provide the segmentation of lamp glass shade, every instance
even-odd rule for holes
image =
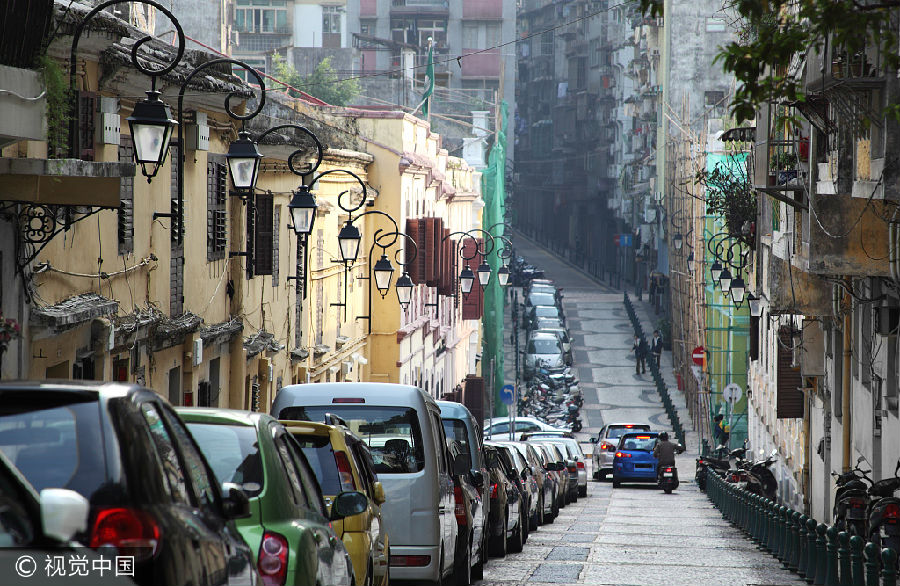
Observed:
[[[357,259],[359,247],[361,241],[361,237],[359,229],[348,221],[339,232],[338,239],[342,260],[346,263],[352,263]]]
[[[689,273],[693,273],[694,257],[693,252],[691,252],[688,256],[686,260],[687,269]]]
[[[711,276],[714,282],[719,281],[723,268],[719,261],[716,261],[711,265],[710,270]]]
[[[259,163],[262,157],[255,142],[251,141],[249,131],[240,131],[238,140],[232,142],[226,155],[233,184],[236,189],[249,190],[255,187],[258,175]]]
[[[301,185],[294,193],[291,201],[288,206],[292,219],[293,229],[297,235],[306,235],[311,234],[317,208],[318,207],[315,198],[307,186]]]
[[[460,287],[464,295],[468,295],[471,291],[474,283],[475,276],[472,270],[466,265],[459,275]]]
[[[412,290],[414,285],[408,273],[404,271],[403,275],[398,280],[395,286],[399,303],[404,310],[410,305]]]
[[[374,277],[376,286],[383,299],[388,292],[390,285],[394,268],[385,254],[382,254],[381,258],[376,263],[373,269]]]
[[[730,289],[732,280],[732,276],[729,270],[726,267],[721,273],[719,278],[719,282],[722,294],[728,294]]]
[[[498,268],[498,281],[501,286],[505,286],[508,284],[510,275],[509,269],[505,265]]]
[[[748,301],[750,310],[751,317],[760,317],[762,312],[761,299],[752,293],[749,293],[747,296]]]
[[[733,279],[730,285],[730,292],[733,301],[736,306],[740,307],[745,296],[746,290],[746,286],[744,281],[739,275],[737,278]]]
[[[159,99],[160,92],[147,91],[147,98],[135,104],[132,115],[127,118],[134,146],[134,157],[136,162],[141,165],[143,175],[149,179],[156,175],[159,168],[164,162],[168,152],[171,135],[178,122],[172,118],[171,110],[168,105]]]
[[[477,275],[479,283],[483,290],[489,283],[491,278],[491,267],[486,263],[481,263],[477,270]]]
[[[680,250],[682,248],[683,244],[683,237],[681,233],[676,233],[673,238],[673,243],[674,247],[676,250]]]

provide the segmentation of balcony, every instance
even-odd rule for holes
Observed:
[[[462,70],[461,74],[463,79],[484,78],[499,78],[500,74],[500,49],[494,49],[478,53],[479,49],[463,49]]]
[[[133,178],[135,173],[135,165],[131,163],[105,162],[94,162],[70,159],[0,158],[0,190],[4,200],[28,202],[44,205],[74,205],[112,208],[120,206],[120,180],[124,177]]]
[[[498,19],[502,19],[503,15],[502,6],[502,0],[463,0],[463,19],[483,20]]]
[[[449,4],[448,0],[392,0],[390,12],[392,16],[412,15],[421,16],[431,15],[438,17],[445,17],[449,16]]]

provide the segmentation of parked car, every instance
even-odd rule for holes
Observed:
[[[365,506],[363,496],[356,492],[346,492],[340,497],[347,503],[327,510],[314,472],[289,433],[272,417],[263,413],[209,408],[178,408],[178,412],[187,425],[223,486],[238,488],[250,498],[250,516],[237,522],[238,529],[252,551],[256,552],[258,569],[265,585],[355,584],[352,562],[344,545],[336,536],[330,524],[344,517],[337,513],[353,502],[357,513]]]
[[[547,512],[548,502],[545,500],[545,519],[549,517],[550,520],[554,520],[558,516],[562,500],[560,497],[562,476],[556,461],[551,456],[549,449],[544,446],[537,444],[531,444],[540,459],[542,467],[543,467],[552,486],[552,498],[549,502],[549,513]]]
[[[555,499],[554,481],[549,471],[545,469],[540,456],[534,446],[522,441],[503,441],[499,442],[516,448],[526,461],[534,476],[538,487],[537,526],[553,522],[553,506]]]
[[[250,515],[246,494],[234,487],[224,492],[192,436],[164,398],[146,388],[122,383],[87,383],[71,382],[0,382],[0,449],[38,493],[48,489],[71,489],[91,503],[86,529],[74,532],[73,539],[92,548],[112,547],[121,555],[134,555],[135,583],[150,585],[255,584],[258,578],[251,550],[240,536],[232,520]]]
[[[415,386],[382,383],[316,383],[284,386],[276,395],[271,412],[281,420],[323,421],[327,413],[333,413],[345,421],[348,427],[369,445],[376,471],[387,495],[381,511],[391,541],[390,578],[438,584],[454,571],[457,524],[454,514],[453,471],[438,406],[431,396]]]
[[[538,432],[527,432],[523,434],[521,440],[528,441],[534,439],[553,442],[563,446],[567,449],[568,456],[574,460],[577,483],[577,496],[587,496],[587,482],[586,457],[579,443],[571,432],[564,432],[540,431]]]
[[[511,438],[509,433],[510,429],[510,417],[499,417],[490,419],[485,422],[484,430],[484,436],[489,439],[516,439],[520,434],[524,432],[544,430],[561,430],[536,418],[527,417],[517,417],[515,421],[513,438]]]
[[[550,368],[556,368],[565,366],[565,359],[562,345],[556,334],[550,333],[534,333],[529,338],[524,352],[523,371],[526,380],[532,377],[540,366],[544,365]]]
[[[508,467],[512,469],[514,479],[524,499],[521,511],[525,528],[525,537],[526,543],[529,532],[533,529],[537,529],[537,524],[539,500],[539,489],[534,475],[524,458],[517,449],[506,442],[496,442],[501,455]]]
[[[613,467],[613,488],[619,488],[622,483],[641,482],[657,483],[657,461],[652,452],[657,440],[658,431],[641,431],[623,434],[620,438],[614,458]]]
[[[352,561],[357,583],[385,586],[389,583],[389,570],[390,548],[389,538],[383,521],[382,506],[386,499],[385,491],[374,469],[374,464],[367,445],[347,427],[337,416],[329,415],[326,419],[332,424],[284,420],[280,421],[296,440],[313,470],[322,490],[326,506],[330,507],[337,496],[345,491],[359,491],[367,496],[367,509],[358,515],[333,522],[334,531],[343,541]]]
[[[534,444],[539,446],[547,452],[550,462],[554,463],[558,474],[558,489],[557,494],[559,509],[563,508],[570,502],[570,498],[572,482],[570,479],[570,475],[567,456],[554,444],[535,441]]]
[[[457,523],[459,529],[457,539],[457,567],[455,571],[459,580],[458,584],[467,584],[473,579],[479,580],[483,578],[484,564],[488,558],[486,529],[488,522],[490,498],[490,488],[486,480],[488,473],[484,462],[481,437],[474,417],[468,409],[460,403],[448,401],[436,401],[440,409],[445,434],[449,443],[456,442],[463,453],[467,456],[469,464],[465,473],[457,475],[454,479],[454,493],[457,506]],[[460,502],[468,513],[461,515],[459,509]]]
[[[526,317],[527,321],[526,328],[531,331],[533,331],[538,318],[558,318],[561,323],[565,324],[565,317],[560,307],[553,305],[537,305],[531,307]]]
[[[520,509],[523,505],[522,495],[516,485],[510,478],[512,472],[506,466],[500,457],[497,446],[490,442],[485,442],[483,449],[491,485],[490,500],[489,531],[489,542],[490,553],[495,556],[501,557],[506,555],[507,551],[518,552],[522,550],[524,543],[524,527],[521,521]]]
[[[532,292],[525,295],[524,304],[524,310],[523,319],[527,318],[531,311],[532,307],[541,305],[546,306],[554,306],[558,304],[554,293]],[[523,322],[523,326],[527,326],[527,322]]]
[[[559,338],[564,354],[565,364],[571,366],[573,363],[573,355],[570,336],[569,338],[568,330],[564,327],[552,327],[536,330],[532,333],[554,333]]]
[[[532,331],[536,331],[559,328],[565,328],[565,323],[561,317],[546,317],[538,316],[533,320],[533,324],[531,328]]]
[[[596,444],[592,457],[593,467],[593,476],[595,480],[605,479],[606,475],[612,473],[614,457],[619,439],[622,435],[631,431],[650,431],[650,424],[628,423],[612,423],[602,427],[596,438],[591,438],[590,442]]]
[[[577,501],[578,495],[578,487],[577,464],[573,456],[565,445],[545,438],[533,438],[526,441],[530,443],[535,443],[544,445],[550,448],[554,452],[558,452],[557,457],[557,461],[563,463],[565,482],[562,486],[564,487],[564,504],[568,504]]]

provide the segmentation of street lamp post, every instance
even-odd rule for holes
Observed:
[[[411,298],[413,283],[405,267],[413,262],[419,252],[415,241],[411,236],[399,230],[394,220],[389,215],[385,214],[394,223],[395,229],[391,231],[380,229],[376,230],[373,236],[373,241],[368,254],[368,278],[368,315],[357,316],[357,319],[366,319],[368,323],[368,333],[372,334],[372,325],[374,312],[373,308],[372,285],[373,279],[383,300],[389,291],[391,279],[395,269],[387,255],[387,249],[394,245],[400,237],[404,238],[414,248],[410,259],[405,262],[400,260],[400,250],[395,251],[395,260],[403,269],[403,273],[395,286],[399,303],[404,311],[408,308]],[[381,248],[381,257],[373,266],[372,257],[376,247]]]

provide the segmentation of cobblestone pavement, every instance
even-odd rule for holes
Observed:
[[[662,585],[760,585],[805,584],[770,555],[759,551],[742,533],[728,525],[693,482],[694,458],[697,452],[697,434],[687,431],[687,452],[678,459],[681,485],[672,495],[666,495],[651,485],[632,485],[613,490],[609,482],[589,481],[588,496],[562,509],[555,522],[532,532],[522,553],[491,559],[485,570],[483,585],[511,586],[515,584]],[[564,289],[564,307],[575,353],[575,362],[585,395],[583,444],[586,454],[594,449],[588,441],[606,421],[650,422],[655,429],[669,429],[669,423],[649,375],[635,375],[634,358],[630,354],[633,333],[622,302],[621,292],[598,283],[517,234],[513,240],[518,254],[542,269]],[[684,422],[691,421],[671,376],[671,360],[666,351],[661,366]],[[648,335],[654,329],[648,304],[634,303]],[[513,348],[508,329],[506,358],[507,382],[514,380]]]

